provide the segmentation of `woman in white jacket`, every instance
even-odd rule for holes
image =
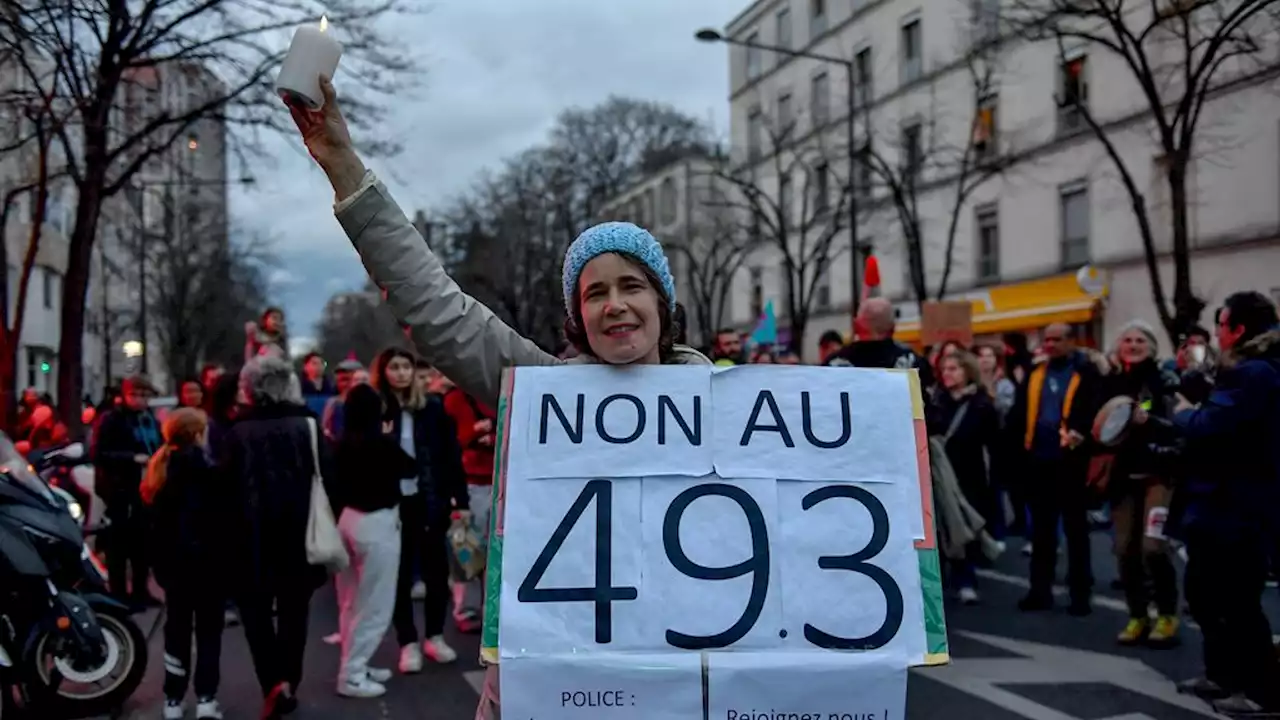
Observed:
[[[386,292],[387,302],[422,355],[463,390],[482,402],[496,407],[503,367],[573,363],[638,364],[710,364],[709,360],[693,349],[674,343],[679,330],[673,319],[676,301],[674,282],[663,248],[648,231],[629,223],[605,223],[586,229],[567,249],[563,269],[563,289],[566,314],[565,333],[579,355],[570,362],[550,355],[503,323],[494,313],[459,288],[381,183],[367,170],[355,152],[331,82],[321,78],[326,103],[316,112],[291,103],[290,111],[313,157],[329,178],[336,196],[335,213],[373,280]],[[489,667],[477,717],[487,720],[499,717],[497,667]]]

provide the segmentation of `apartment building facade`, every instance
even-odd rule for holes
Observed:
[[[174,281],[167,275],[166,258],[178,253],[212,254],[229,243],[227,132],[225,123],[214,118],[202,118],[193,124],[165,150],[153,156],[138,171],[126,189],[105,204],[97,241],[103,258],[109,258],[105,270],[93,279],[89,293],[105,305],[104,333],[106,340],[103,364],[109,366],[113,379],[145,370],[161,390],[171,389],[176,379],[165,365],[160,324],[166,320],[151,307],[145,312],[141,303],[144,293],[154,302],[156,285]],[[130,133],[164,112],[179,118],[226,94],[222,81],[201,64],[183,62],[133,70],[122,87],[114,122]]]
[[[1121,325],[1135,316],[1157,322],[1137,222],[1113,161],[1070,101],[1079,96],[1107,131],[1150,208],[1157,249],[1166,254],[1171,247],[1171,218],[1162,162],[1134,77],[1116,56],[1093,46],[1005,40],[976,55],[974,44],[1000,38],[1000,0],[756,0],[723,30],[727,38],[837,57],[846,65],[730,45],[731,136],[735,160],[758,166],[769,188],[765,123],[794,124],[793,143],[822,141],[833,149],[830,171],[846,179],[852,153],[843,138],[848,107],[855,107],[856,153],[868,147],[897,167],[918,167],[917,204],[927,289],[934,295],[942,278],[953,215],[956,226],[946,296],[974,301],[976,333],[1035,332],[1053,320],[1075,323],[1099,345],[1110,342]],[[1280,99],[1270,73],[1263,73],[1217,92],[1205,107],[1189,180],[1193,288],[1213,306],[1235,289],[1254,289],[1280,297]],[[898,306],[900,339],[917,340],[920,316],[908,276],[903,225],[887,190],[860,170],[853,184],[859,207],[856,243],[879,258],[883,293]],[[930,153],[967,146],[1018,160],[974,188],[955,213],[958,184],[953,171],[929,165]],[[750,259],[734,286],[731,317],[739,325],[751,324],[757,295],[778,300],[786,279],[777,277],[777,255],[763,249]],[[813,357],[817,337],[825,329],[848,331],[852,284],[847,253],[823,270],[831,285],[829,309],[811,316],[803,355]],[[1171,293],[1171,261],[1160,260]],[[850,240],[846,229],[840,241],[845,254]],[[1081,267],[1094,281],[1078,282]],[[989,78],[979,92],[972,79]]]
[[[641,179],[602,207],[599,219],[631,221],[650,230],[664,243],[675,280],[678,298],[686,311],[686,332],[690,341],[696,344],[709,343],[717,329],[741,323],[734,303],[747,266],[749,255],[745,251],[744,224],[729,200],[736,190],[722,176],[728,166],[722,158],[693,156],[675,161]],[[762,287],[746,296],[746,312],[756,319],[763,307]]]
[[[12,141],[0,155],[0,202],[8,202],[6,220],[2,226],[7,282],[7,323],[13,328],[20,303],[23,307],[23,322],[17,345],[14,391],[31,388],[56,398],[64,278],[66,271],[77,196],[75,185],[67,175],[63,143],[53,140],[43,150],[49,178],[44,206],[40,208],[36,185],[40,176],[41,150],[35,136],[30,109],[39,96],[39,85],[14,57],[0,60],[0,134]],[[102,340],[96,320],[98,307],[90,300],[83,340],[86,358],[83,368],[85,391],[96,396],[101,391],[104,375],[99,359]],[[25,298],[19,293],[23,268],[33,237],[37,240],[33,262],[28,278]],[[31,72],[39,76],[43,68],[53,69],[34,55],[27,58]],[[39,233],[32,233],[34,220],[43,217]]]

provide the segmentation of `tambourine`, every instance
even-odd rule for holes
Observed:
[[[1136,411],[1137,403],[1133,398],[1126,396],[1119,396],[1105,403],[1095,417],[1092,430],[1093,439],[1105,447],[1117,447],[1128,437]]]

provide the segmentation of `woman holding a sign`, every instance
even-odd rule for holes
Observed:
[[[373,279],[386,291],[389,305],[421,353],[464,391],[490,406],[497,405],[503,368],[526,365],[553,365],[567,362],[545,352],[501,321],[493,312],[460,289],[384,187],[357,157],[331,81],[321,78],[325,105],[316,111],[291,102],[290,110],[310,152],[331,181],[336,198],[335,212]],[[694,350],[676,343],[674,280],[662,247],[648,231],[629,223],[611,222],[588,228],[572,244],[565,255],[563,278],[567,338],[580,355],[571,362],[618,364],[710,364],[709,360]],[[497,672],[491,666],[477,717],[489,718],[497,716]]]

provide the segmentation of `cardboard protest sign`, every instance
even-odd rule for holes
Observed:
[[[940,576],[933,527],[926,440],[918,379],[913,371],[786,367],[579,367],[510,369],[504,379],[499,422],[482,659],[500,666],[504,715],[534,718],[754,718],[763,710],[827,718],[904,717],[907,667],[948,662]]]
[[[921,340],[925,346],[936,346],[949,341],[957,342],[966,347],[970,347],[973,343],[972,312],[972,302],[965,300],[959,301],[927,302],[923,305],[921,319]]]

